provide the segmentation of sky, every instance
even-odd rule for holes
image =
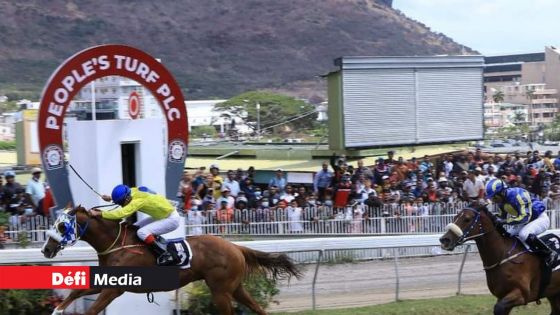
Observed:
[[[560,47],[560,0],[393,0],[393,7],[399,10],[409,17],[421,22],[429,27],[432,31],[442,33],[459,43],[469,47],[485,55],[492,55],[537,52],[543,52],[545,46],[551,46]]]

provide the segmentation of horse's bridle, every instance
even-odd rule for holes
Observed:
[[[459,238],[456,242],[457,245],[461,245],[470,240],[478,238],[488,233],[484,231],[482,224],[480,220],[481,215],[480,212],[472,208],[464,208],[464,210],[469,210],[475,213],[475,217],[473,221],[464,232],[455,222],[461,217],[457,217],[455,221],[447,225],[446,230],[451,232],[455,234]],[[478,226],[479,234],[470,235],[477,224]]]
[[[68,210],[64,210],[61,214],[53,224],[53,228],[46,232],[47,236],[52,238],[58,242],[57,251],[64,249],[65,246],[73,246],[86,232],[89,225],[89,217],[83,228],[77,221],[76,215],[72,215],[68,214]],[[64,231],[62,232],[59,230],[59,226],[61,223],[64,224]]]

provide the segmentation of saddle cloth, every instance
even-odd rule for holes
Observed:
[[[539,237],[550,249],[555,251],[558,255],[558,257],[560,257],[560,237],[557,235],[553,233],[548,233]],[[558,258],[554,261],[554,262],[552,266],[553,271],[560,269],[560,258]]]
[[[175,253],[179,258],[179,262],[174,264],[182,269],[186,269],[190,268],[190,263],[193,256],[192,251],[189,244],[187,240],[183,238],[169,239],[164,239],[161,235],[158,239],[158,243],[162,244],[165,249],[171,253]]]

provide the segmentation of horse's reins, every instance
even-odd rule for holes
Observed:
[[[466,232],[463,231],[456,223],[460,216],[456,218],[454,222],[449,224],[446,228],[447,230],[452,232],[460,238],[456,242],[459,246],[470,240],[478,238],[495,230],[485,232],[482,225],[480,218],[481,217],[480,212],[474,209],[470,208],[465,208],[465,210],[470,210],[474,212],[476,216],[474,221],[471,223]],[[487,271],[497,267],[518,257],[528,252],[525,250],[505,258],[496,263],[489,266],[483,266],[483,270]],[[477,223],[478,223],[480,233],[475,235],[469,236],[472,231]],[[506,255],[509,255],[515,248],[517,244],[517,239],[515,239],[514,243],[511,249],[508,251]]]
[[[105,250],[101,252],[98,252],[98,256],[103,256],[123,249],[127,249],[132,252],[138,254],[142,254],[142,252],[133,250],[131,250],[128,248],[138,247],[142,247],[145,245],[141,244],[137,244],[125,245],[127,230],[125,227],[124,231],[125,229],[124,235],[121,242],[121,246],[114,248],[113,248],[118,241],[122,231],[122,226],[124,222],[119,222],[119,230],[117,236],[111,245]]]

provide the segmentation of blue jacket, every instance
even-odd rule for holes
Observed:
[[[544,203],[537,199],[532,200],[528,191],[522,188],[507,188],[505,202],[497,205],[502,215],[506,214],[507,216],[506,220],[507,224],[525,224],[538,217],[545,209]]]

